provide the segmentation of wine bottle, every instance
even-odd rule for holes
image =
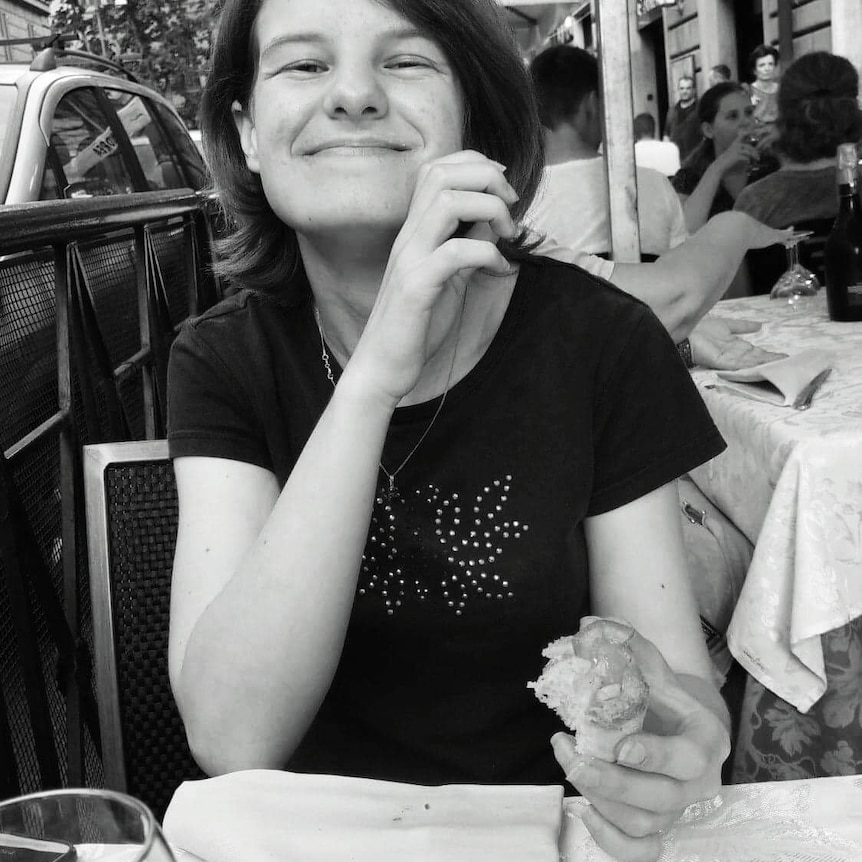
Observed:
[[[862,321],[862,204],[860,206],[857,151],[855,143],[845,143],[838,146],[837,161],[837,177],[839,201],[839,211],[826,243],[824,255],[828,312],[831,319],[838,321]]]

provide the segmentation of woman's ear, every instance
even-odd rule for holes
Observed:
[[[259,163],[257,149],[257,137],[253,119],[249,110],[242,107],[238,101],[234,101],[231,107],[235,124],[239,134],[241,146],[245,155],[246,163],[249,170],[255,173],[259,173]]]
[[[711,140],[714,136],[713,128],[711,124],[704,121],[701,125],[701,130],[704,137]]]

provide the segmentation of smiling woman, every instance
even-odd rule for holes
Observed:
[[[540,126],[527,73],[496,0],[226,0],[201,114],[208,162],[234,232],[222,246],[220,267],[236,289],[232,297],[185,328],[174,343],[169,380],[169,437],[179,491],[180,519],[172,593],[169,671],[193,752],[209,772],[262,767],[395,779],[421,783],[560,783],[565,773],[595,803],[594,834],[615,855],[657,856],[661,831],[695,798],[714,796],[728,745],[723,716],[686,574],[672,479],[723,448],[672,342],[645,306],[576,267],[532,255],[518,224],[534,195],[542,167]],[[636,641],[654,670],[655,734],[637,734],[637,771],[607,762],[581,777],[560,736],[556,756],[548,740],[560,726],[526,689],[541,667],[541,649],[590,613],[628,618],[643,636]]]

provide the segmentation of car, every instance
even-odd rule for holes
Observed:
[[[0,62],[0,205],[185,188],[200,190],[208,184],[207,170],[197,146],[175,108],[161,94],[139,82],[121,63],[67,48],[61,36],[30,38],[35,55],[31,62]],[[23,40],[0,40],[0,44],[19,43]]]

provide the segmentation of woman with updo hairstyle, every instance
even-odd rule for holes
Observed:
[[[799,57],[784,73],[779,93],[778,138],[775,145],[781,161],[781,169],[746,187],[738,196],[734,207],[773,227],[782,228],[812,219],[831,219],[837,214],[838,200],[835,189],[836,150],[840,143],[858,141],[862,135],[862,111],[858,105],[859,77],[854,65],[846,58],[824,51],[817,51]]]
[[[782,162],[779,170],[745,188],[738,197],[734,208],[776,228],[794,227],[813,231],[813,237],[799,246],[801,260],[823,280],[822,248],[838,209],[838,199],[835,188],[836,153],[839,143],[858,141],[862,135],[862,114],[858,102],[859,78],[853,64],[846,58],[824,51],[802,55],[784,72],[779,93],[776,149]],[[759,251],[747,255],[754,293],[767,292],[783,270],[784,260],[779,250]]]

